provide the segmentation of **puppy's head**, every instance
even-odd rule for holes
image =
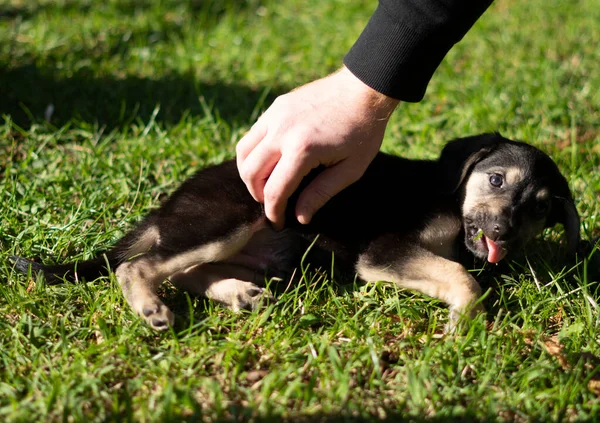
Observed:
[[[441,163],[448,173],[448,180],[460,196],[466,246],[477,257],[496,263],[503,259],[507,253],[522,246],[541,232],[545,228],[561,222],[565,228],[570,251],[575,251],[579,243],[579,218],[566,180],[550,157],[535,147],[506,139],[496,133],[480,136],[456,140],[448,144],[440,158]]]

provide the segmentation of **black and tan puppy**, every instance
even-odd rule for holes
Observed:
[[[470,315],[477,311],[480,286],[459,261],[460,253],[466,251],[481,259],[496,263],[537,235],[545,228],[561,222],[565,228],[568,245],[573,251],[579,243],[579,219],[567,182],[551,159],[535,147],[506,139],[496,133],[450,141],[437,161],[415,161],[380,153],[360,180],[336,196],[316,214],[309,225],[300,225],[293,216],[295,197],[290,200],[286,230],[274,232],[264,216],[262,205],[254,201],[240,178],[234,160],[202,170],[181,185],[160,208],[151,213],[110,251],[90,261],[61,265],[43,265],[21,258],[13,258],[19,270],[44,274],[50,283],[62,278],[90,280],[107,273],[106,263],[114,270],[128,304],[154,329],[163,330],[173,323],[173,315],[156,294],[159,285],[168,278],[177,286],[219,301],[234,309],[255,307],[268,294],[253,281],[258,271],[261,281],[267,268],[279,275],[290,275],[307,246],[319,234],[313,250],[314,258],[335,255],[335,263],[349,274],[366,281],[384,280],[440,299],[450,305],[450,328],[461,314]],[[304,185],[318,173],[318,169],[305,178]]]

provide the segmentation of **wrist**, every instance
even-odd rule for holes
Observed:
[[[348,89],[352,90],[354,95],[358,101],[358,105],[363,107],[372,117],[379,120],[383,119],[387,121],[392,113],[401,101],[388,96],[375,90],[363,82],[357,77],[344,65],[336,74],[343,78]]]

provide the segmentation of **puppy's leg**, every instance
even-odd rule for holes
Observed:
[[[461,264],[457,263],[436,255],[416,245],[409,245],[404,251],[400,252],[391,248],[384,248],[385,243],[374,248],[370,247],[365,253],[360,256],[357,265],[357,274],[366,281],[382,280],[396,283],[400,287],[418,291],[448,303],[450,310],[448,329],[453,330],[461,315],[472,318],[476,313],[483,311],[483,307],[476,303],[481,295],[481,289],[478,283]]]
[[[252,310],[257,309],[265,300],[269,300],[273,297],[263,288],[256,285],[253,281],[259,282],[263,279],[254,271],[245,267],[228,264],[203,264],[185,270],[174,275],[170,279],[173,284],[179,288],[186,290],[196,295],[202,295],[220,303],[234,311],[239,311],[243,309]]]
[[[127,302],[134,311],[140,316],[155,330],[166,330],[174,321],[174,315],[169,309],[159,298],[156,293],[158,288],[164,279],[163,274],[158,271],[162,258],[158,256],[154,256],[142,257],[125,262],[119,265],[115,272],[116,277],[121,287],[124,296]]]
[[[179,252],[174,252],[163,247],[163,240],[159,239],[148,253],[133,258],[119,265],[115,273],[127,301],[136,313],[142,317],[152,327],[157,330],[166,330],[168,326],[173,324],[173,314],[168,308],[158,297],[156,292],[160,284],[171,275],[199,264],[223,261],[235,254],[246,244],[256,230],[257,224],[251,224],[242,227],[225,237]]]

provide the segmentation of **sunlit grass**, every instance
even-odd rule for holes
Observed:
[[[198,168],[233,157],[236,141],[277,94],[335,70],[377,4],[346,1],[102,1],[9,1],[0,6],[0,194],[0,415],[3,421],[212,421],[233,420],[274,421],[356,420],[593,421],[599,413],[597,272],[565,258],[559,246],[562,228],[555,228],[516,261],[474,272],[486,292],[487,322],[479,317],[462,336],[440,336],[448,315],[443,303],[382,284],[355,286],[353,281],[331,281],[331,275],[304,268],[301,284],[261,311],[239,315],[166,286],[163,296],[178,316],[174,330],[159,335],[144,325],[127,306],[112,275],[89,284],[50,286],[15,273],[6,258],[14,254],[50,262],[88,258],[113,244],[122,234]],[[582,219],[582,234],[588,239],[599,234],[600,151],[599,147],[600,61],[600,2],[516,2],[499,0],[439,67],[422,104],[399,106],[388,127],[383,149],[410,157],[434,158],[447,139],[491,130],[532,143],[551,154],[571,184]]]

